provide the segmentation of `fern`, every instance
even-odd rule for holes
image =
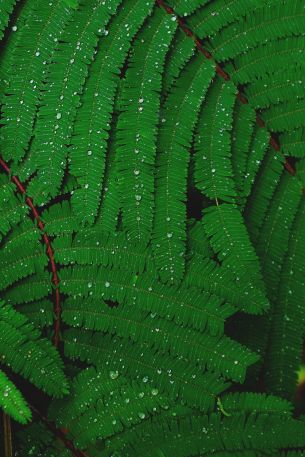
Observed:
[[[305,12],[302,0],[155,0],[4,0],[0,2],[0,38],[2,42],[0,65],[1,119],[0,150],[0,402],[3,413],[3,456],[32,455],[39,457],[98,457],[102,456],[205,457],[304,457],[305,442],[303,385],[304,295],[304,83],[304,40]]]

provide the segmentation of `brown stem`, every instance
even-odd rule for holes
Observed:
[[[85,452],[75,448],[75,447],[72,441],[66,438],[66,436],[65,431],[64,431],[60,429],[56,428],[55,424],[48,419],[42,414],[32,405],[29,404],[30,407],[32,411],[57,438],[64,444],[67,449],[69,449],[74,457],[89,457]]]
[[[59,287],[59,278],[57,272],[57,268],[55,263],[53,249],[52,249],[50,240],[48,236],[45,232],[45,226],[41,220],[37,210],[33,203],[31,198],[26,195],[26,189],[17,176],[11,176],[11,181],[16,185],[18,192],[26,196],[25,203],[29,206],[36,221],[38,226],[42,233],[43,240],[46,246],[46,251],[49,258],[50,263],[52,272],[52,281],[55,286],[54,315],[55,313],[54,332],[53,342],[56,348],[58,347],[60,339],[61,310],[61,305]],[[11,171],[9,167],[5,161],[0,157],[0,165],[7,174],[10,175]]]
[[[196,35],[185,23],[184,19],[178,16],[175,12],[173,8],[169,6],[162,0],[156,0],[156,4],[161,8],[162,8],[169,14],[174,15],[179,26],[184,33],[193,40],[199,52],[203,54],[207,59],[213,59],[215,63],[215,69],[218,75],[226,81],[230,80],[230,75],[223,70],[213,57],[211,53],[203,47],[201,40]],[[290,164],[287,158],[285,158],[281,151],[281,147],[279,141],[275,139],[272,133],[268,132],[270,136],[269,143],[273,149],[282,155],[285,159],[284,167],[292,176],[296,175],[296,171],[294,167]],[[256,117],[256,121],[257,125],[261,128],[266,128],[265,123],[258,112],[255,109]],[[237,97],[244,105],[249,103],[248,99],[245,94],[239,91]],[[305,189],[302,189],[303,194],[305,195]]]
[[[38,226],[42,233],[43,240],[46,246],[46,251],[50,262],[52,273],[52,281],[55,286],[55,290],[54,311],[55,315],[53,345],[58,348],[60,337],[61,311],[60,291],[59,290],[59,279],[50,240],[45,231],[45,227],[31,198],[26,195],[26,189],[17,176],[11,176],[11,181],[16,185],[18,192],[25,196],[25,201],[31,210],[34,218],[36,221]],[[89,457],[83,452],[76,449],[71,441],[66,438],[64,431],[57,429],[56,426],[40,413],[37,409],[30,405],[31,410],[39,417],[52,432],[56,436],[63,442],[67,449],[69,449],[75,457]],[[12,450],[11,424],[9,416],[4,414],[4,426],[5,448],[5,457],[13,457]],[[10,168],[6,162],[0,157],[0,165],[6,173],[10,176],[11,172]]]
[[[3,413],[3,422],[4,442],[4,456],[7,457],[13,457],[12,438],[11,425],[11,421],[10,416],[8,416],[4,411]]]

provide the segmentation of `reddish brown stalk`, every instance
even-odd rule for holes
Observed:
[[[5,457],[13,457],[12,436],[11,425],[11,421],[10,416],[3,412],[3,424],[4,444],[4,451]]]
[[[156,0],[156,2],[160,8],[163,8],[167,13],[175,16],[178,24],[182,31],[193,40],[199,52],[203,54],[207,59],[213,59],[215,62],[215,69],[218,75],[226,81],[230,80],[230,75],[223,70],[213,57],[211,53],[203,47],[203,45],[199,37],[186,25],[184,20],[175,13],[174,9],[166,5],[163,0]],[[268,132],[270,136],[269,142],[273,149],[282,155],[280,143],[274,137],[272,133]],[[284,165],[285,169],[292,175],[296,175],[296,171],[294,167],[286,159]],[[257,125],[261,128],[266,128],[265,122],[264,122],[259,113],[255,109],[256,115],[256,121]],[[244,104],[248,104],[249,102],[245,94],[239,91],[236,97]],[[305,188],[302,191],[305,196]]]
[[[49,258],[52,272],[52,281],[55,287],[55,294],[54,311],[55,315],[54,330],[53,344],[58,347],[60,339],[61,308],[60,296],[59,287],[59,278],[57,272],[57,268],[55,263],[53,249],[52,249],[50,240],[48,236],[44,230],[44,225],[40,218],[37,210],[33,203],[31,198],[26,195],[26,190],[25,186],[21,183],[18,177],[14,175],[15,176],[11,176],[11,181],[16,185],[18,192],[26,196],[25,203],[29,206],[40,230],[41,230],[43,239],[46,246],[46,251]],[[11,171],[9,167],[5,161],[0,157],[0,165],[7,174],[10,175]]]
[[[26,196],[25,201],[30,208],[40,230],[41,230],[43,239],[46,246],[46,251],[49,258],[52,272],[52,281],[55,286],[55,296],[54,311],[55,315],[54,332],[53,343],[55,347],[58,347],[60,339],[61,308],[59,285],[59,278],[57,273],[57,269],[54,258],[54,254],[49,237],[45,232],[45,227],[31,198],[26,195],[26,189],[17,176],[13,175],[10,180],[16,185],[18,192]],[[31,410],[38,416],[53,433],[56,436],[63,442],[67,449],[69,449],[75,457],[89,457],[84,452],[75,448],[72,442],[66,438],[67,429],[57,429],[55,425],[40,413],[37,409],[30,405]],[[7,174],[11,175],[11,170],[5,161],[0,156],[0,165]]]
[[[69,449],[74,457],[88,457],[88,456],[85,452],[75,448],[75,447],[72,441],[67,438],[66,437],[66,433],[64,429],[57,429],[54,423],[49,420],[38,411],[34,406],[30,405],[31,410],[58,439],[64,444],[67,449]]]

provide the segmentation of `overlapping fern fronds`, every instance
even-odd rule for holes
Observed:
[[[296,394],[305,328],[305,253],[304,236],[305,222],[304,49],[305,11],[302,0],[106,0],[3,0],[0,4],[0,34],[3,43],[0,65],[1,111],[0,152],[0,404],[5,414],[26,427],[13,427],[15,454],[51,457],[149,456],[286,457],[304,457],[305,431],[301,393]],[[49,395],[43,408],[35,403],[36,388]]]

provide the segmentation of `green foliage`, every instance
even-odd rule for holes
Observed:
[[[31,412],[26,403],[21,393],[5,374],[0,370],[0,381],[1,403],[1,407],[5,413],[9,415],[19,422],[24,424],[31,419]]]
[[[21,425],[12,425],[15,456],[158,457],[304,457],[305,441],[302,354],[304,336],[305,212],[304,86],[305,10],[302,0],[171,0],[167,2],[150,0],[0,0],[0,36],[3,43],[0,62],[1,117],[0,150],[0,403],[3,412]],[[39,407],[36,394],[45,399]]]

